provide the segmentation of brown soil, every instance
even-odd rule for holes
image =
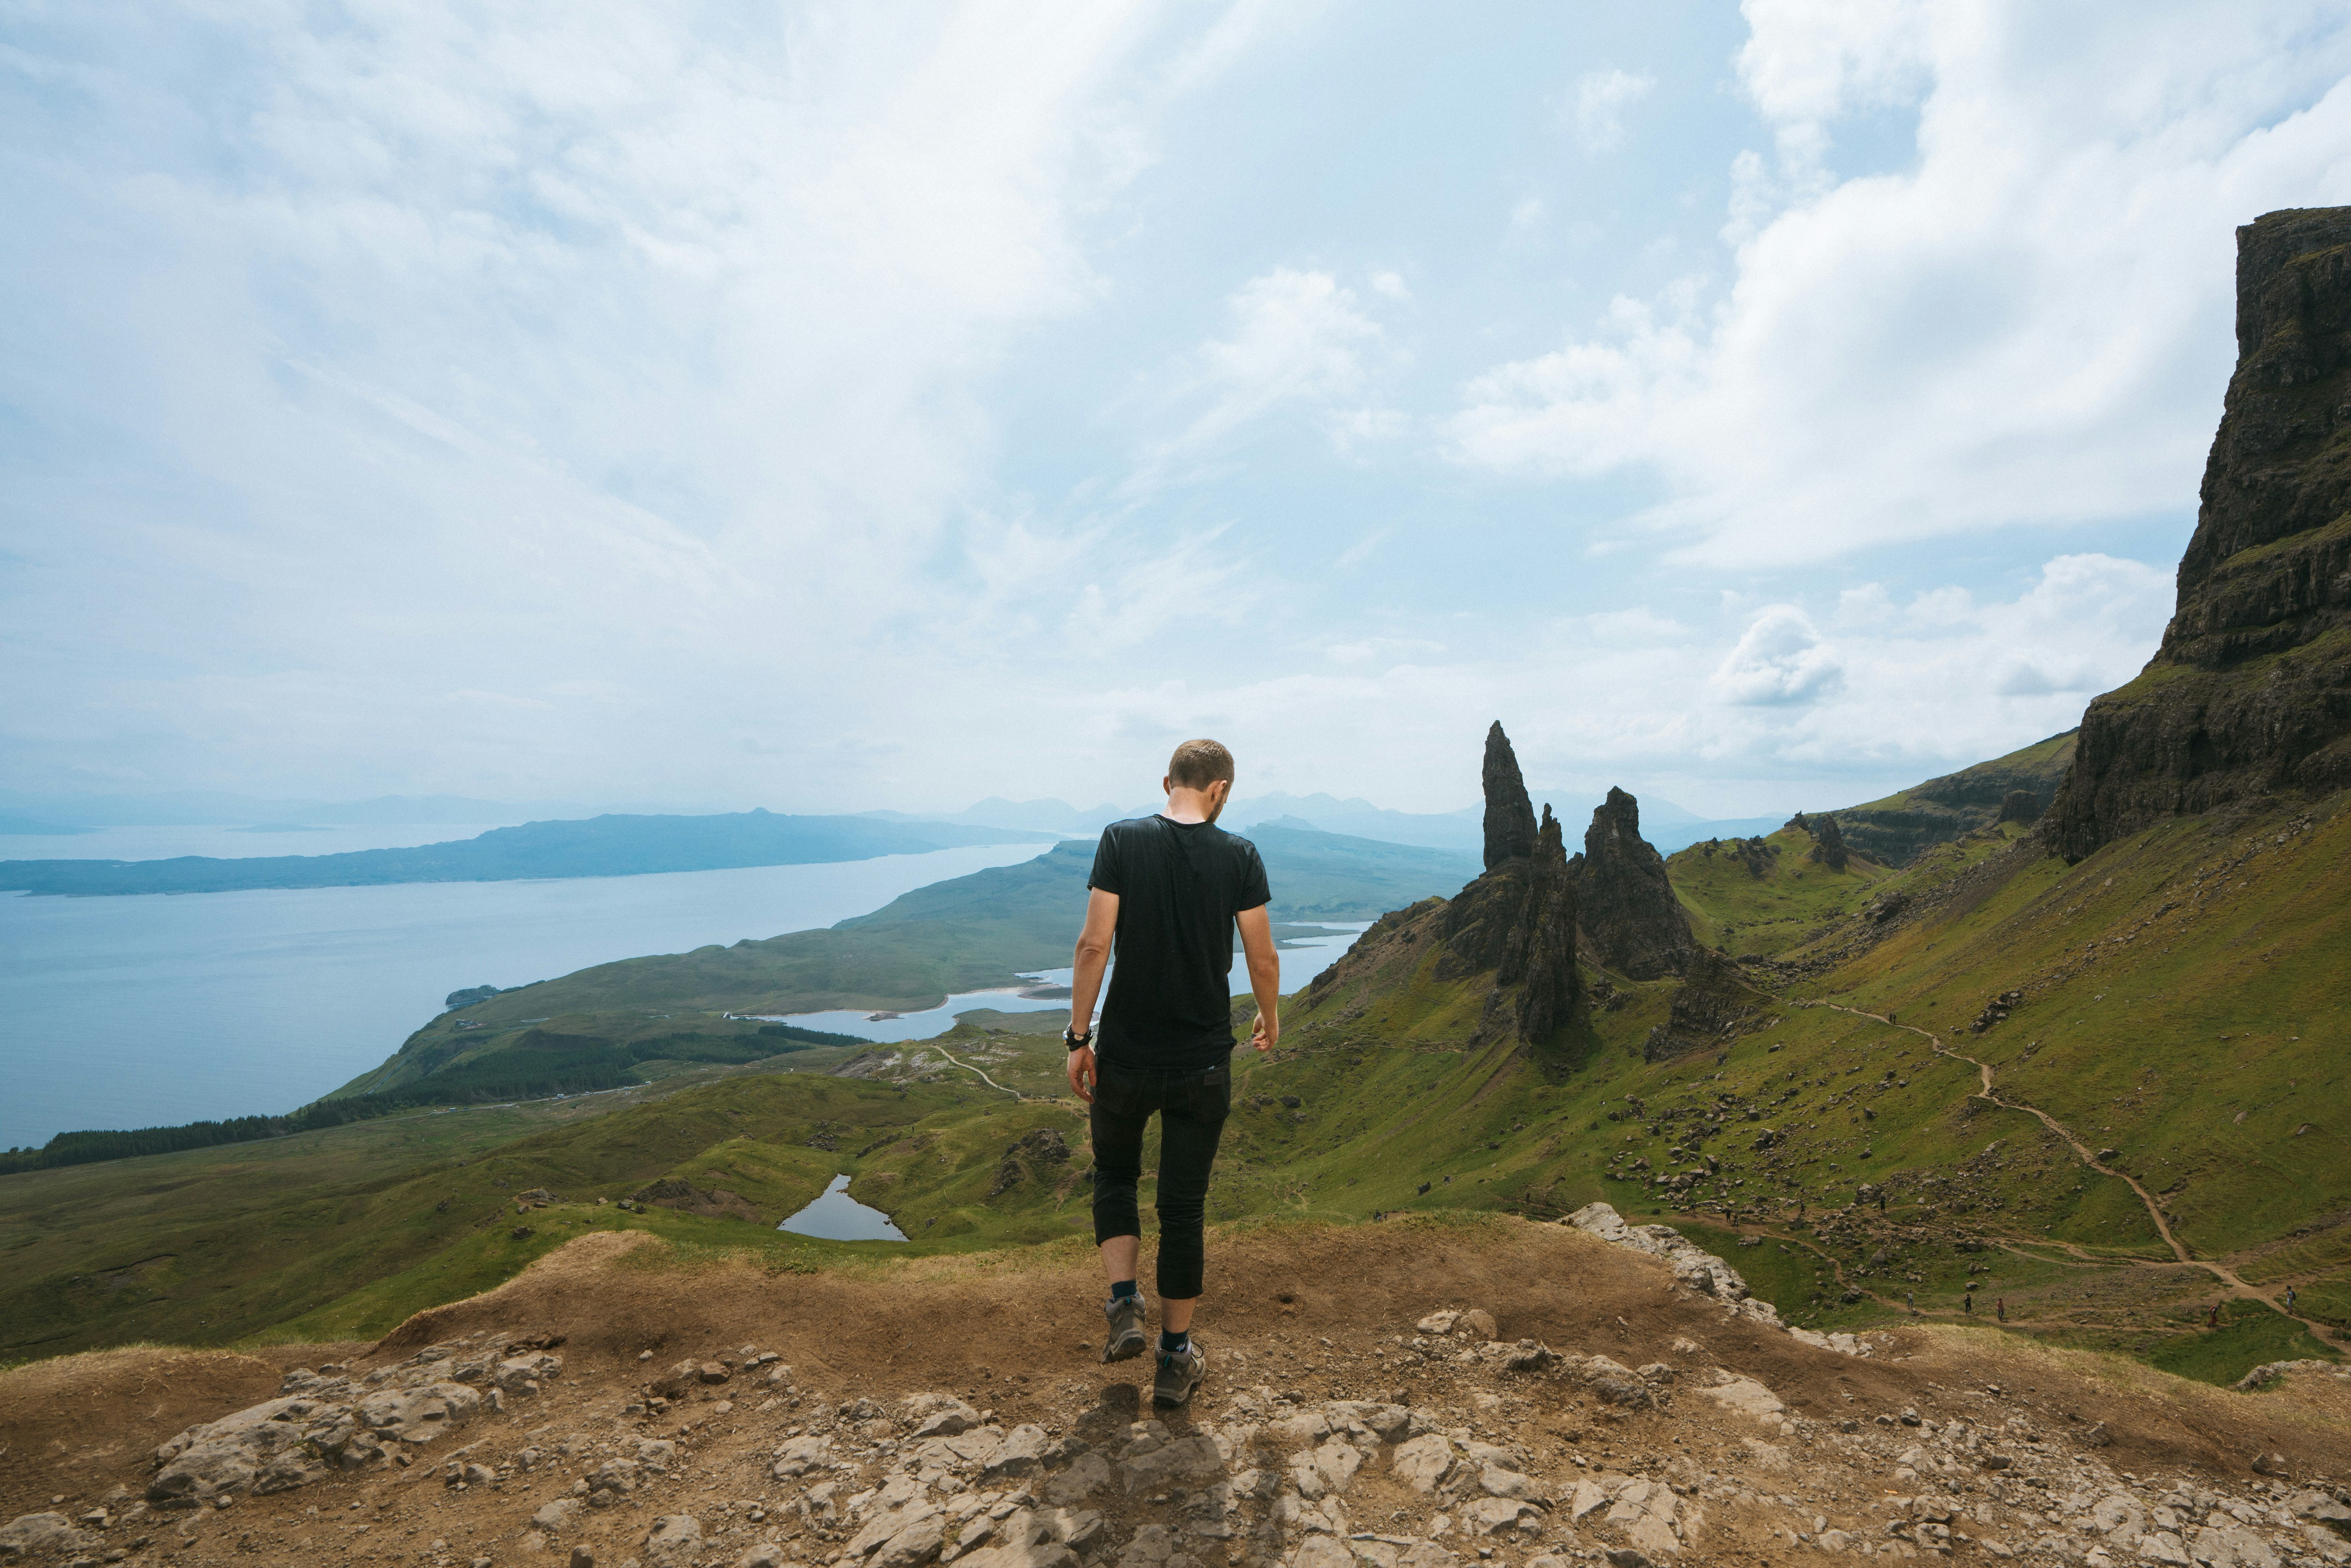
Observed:
[[[529,1514],[570,1480],[544,1474],[456,1494],[434,1479],[453,1453],[492,1464],[542,1434],[610,1419],[655,1368],[748,1344],[781,1354],[799,1397],[759,1412],[760,1394],[737,1388],[730,1414],[704,1402],[628,1424],[632,1432],[683,1437],[695,1458],[673,1496],[590,1516],[600,1563],[631,1556],[653,1515],[787,1495],[765,1468],[784,1430],[843,1400],[933,1391],[961,1396],[998,1419],[1075,1430],[1088,1409],[1129,1407],[1150,1364],[1099,1364],[1101,1280],[1090,1252],[1072,1246],[812,1275],[766,1272],[737,1262],[690,1264],[637,1232],[583,1237],[494,1292],[417,1315],[376,1346],[277,1347],[250,1354],[131,1349],[45,1362],[0,1375],[0,1521],[48,1507],[75,1515],[122,1487],[140,1495],[153,1447],[184,1427],[270,1397],[285,1366],[344,1359],[362,1370],[479,1329],[566,1335],[560,1380],[427,1448],[410,1469],[367,1472],[192,1515],[152,1513],[114,1527],[110,1546],[142,1532],[174,1563],[305,1563],[416,1552],[425,1536],[452,1541],[454,1560],[517,1561]],[[1270,1228],[1213,1238],[1209,1291],[1196,1328],[1213,1363],[1196,1408],[1213,1416],[1234,1389],[1264,1385],[1306,1398],[1368,1398],[1469,1411],[1461,1423],[1596,1469],[1639,1469],[1677,1456],[1731,1473],[1760,1436],[1795,1446],[1813,1441],[1740,1425],[1685,1388],[1663,1410],[1621,1417],[1546,1375],[1507,1380],[1398,1345],[1422,1315],[1444,1306],[1486,1308],[1504,1340],[1536,1339],[1562,1352],[1677,1365],[1687,1385],[1715,1365],[1759,1379],[1823,1435],[1776,1490],[1836,1484],[1851,1498],[1894,1489],[1825,1452],[1836,1425],[1913,1409],[1929,1419],[2026,1420],[2040,1437],[2030,1456],[2079,1453],[2081,1436],[2103,1421],[2115,1442],[2096,1456],[2116,1471],[2194,1477],[2224,1490],[2255,1485],[2253,1456],[2283,1452],[2298,1478],[2351,1473],[2351,1399],[2326,1375],[2253,1396],[2185,1382],[2120,1359],[2048,1350],[1990,1330],[1931,1327],[1881,1332],[1870,1360],[1814,1349],[1677,1289],[1663,1264],[1555,1224],[1404,1220],[1376,1227]],[[1754,1560],[1787,1547],[1732,1508],[1709,1505],[1717,1533],[1705,1561]],[[1141,1502],[1111,1503],[1115,1541]]]

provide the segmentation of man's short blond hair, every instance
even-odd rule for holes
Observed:
[[[1168,778],[1173,786],[1205,790],[1210,784],[1219,781],[1229,783],[1235,779],[1235,761],[1228,747],[1212,739],[1199,738],[1184,741],[1175,749],[1168,765]]]

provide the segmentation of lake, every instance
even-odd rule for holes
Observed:
[[[37,1145],[62,1130],[147,1126],[293,1110],[378,1064],[461,987],[518,985],[617,959],[822,926],[875,909],[918,886],[1035,857],[1040,845],[973,846],[856,862],[618,877],[78,898],[0,895],[0,1145]],[[129,847],[111,831],[44,841],[106,854]],[[175,835],[178,853],[215,830],[137,830]],[[305,835],[237,835],[276,852]],[[0,854],[29,841],[0,838]]]
[[[903,1241],[909,1239],[885,1214],[847,1196],[851,1176],[843,1173],[834,1178],[825,1192],[779,1224],[777,1229],[816,1238],[842,1240],[875,1239]]]
[[[880,1017],[860,1010],[831,1010],[797,1015],[775,1015],[775,1020],[881,1042],[901,1042],[930,1039],[953,1027],[956,1018],[966,1011],[991,1009],[1002,1012],[1068,1010],[1069,998],[1028,998],[1012,990],[985,990],[949,995],[941,1006],[932,1009]],[[1313,922],[1332,934],[1328,936],[1299,938],[1280,945],[1281,988],[1285,996],[1295,992],[1343,955],[1369,923]],[[1074,971],[1065,968],[1029,972],[1039,988],[1071,985]],[[1246,971],[1237,958],[1235,968],[1236,986],[1246,987]]]

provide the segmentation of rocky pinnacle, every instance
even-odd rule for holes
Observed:
[[[1612,788],[1586,831],[1584,853],[1575,862],[1577,899],[1583,936],[1598,963],[1641,981],[1686,971],[1698,948],[1687,917],[1669,883],[1663,856],[1640,835],[1637,799],[1618,788]]]
[[[1489,870],[1507,861],[1530,857],[1536,849],[1538,823],[1511,745],[1498,720],[1491,725],[1486,741],[1482,772],[1484,804],[1484,865]]]

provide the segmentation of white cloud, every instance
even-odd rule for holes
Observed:
[[[2018,525],[2061,526],[2189,507],[2231,355],[2232,227],[2268,209],[2334,199],[2351,185],[2351,31],[2339,15],[2293,0],[2234,8],[2225,28],[2200,5],[2040,6],[2015,0],[1861,6],[1761,0],[1746,7],[1753,35],[1739,58],[1741,80],[1777,137],[1771,154],[1741,154],[1728,232],[1737,243],[1737,276],[1719,297],[1690,285],[1649,300],[1617,299],[1593,331],[1471,380],[1450,431],[1462,462],[1529,478],[1652,468],[1670,496],[1642,521],[1687,541],[1686,554],[1728,564],[1816,559],[1867,546]],[[1917,113],[1917,162],[1891,172],[1832,177],[1833,133],[1855,112],[1907,104]]]
[[[1330,404],[1365,391],[1378,369],[1395,359],[1380,325],[1362,311],[1357,296],[1327,271],[1279,267],[1248,281],[1226,300],[1231,334],[1199,345],[1176,383],[1176,400],[1204,404],[1176,436],[1152,452],[1127,486],[1131,494],[1160,482],[1177,462],[1211,450],[1243,428],[1283,406]],[[1367,407],[1330,415],[1325,429],[1339,448],[1391,435],[1402,428],[1401,414]]]
[[[1767,608],[1756,617],[1713,674],[1711,685],[1723,701],[1740,706],[1796,704],[1815,701],[1842,687],[1844,668],[1801,610],[1782,603]]]
[[[1594,154],[1613,151],[1625,143],[1626,134],[1623,120],[1624,110],[1645,97],[1656,87],[1656,78],[1647,73],[1636,74],[1614,67],[1583,74],[1573,85],[1564,116],[1583,151]]]

